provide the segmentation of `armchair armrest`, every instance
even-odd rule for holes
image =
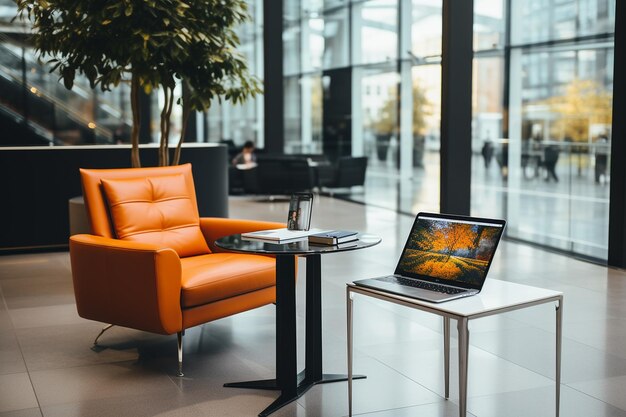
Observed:
[[[182,314],[180,302],[181,288],[181,270],[180,259],[174,250],[149,244],[118,240],[91,235],[75,235],[70,238],[70,255],[74,288],[78,312],[81,317],[126,327],[162,334],[171,334],[182,330]]]
[[[224,252],[224,250],[219,248],[215,245],[215,240],[225,236],[247,232],[287,227],[284,223],[240,219],[220,218],[200,218],[200,227],[205,238],[212,252]]]

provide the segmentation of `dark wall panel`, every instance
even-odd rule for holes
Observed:
[[[615,267],[626,268],[626,165],[623,160],[626,153],[626,120],[623,116],[626,110],[626,60],[626,4],[619,0],[616,4],[615,27],[614,77],[613,92],[613,119],[612,123],[611,156],[612,161],[611,166],[609,225],[609,237],[608,264]]]
[[[323,153],[334,160],[342,156],[350,156],[352,139],[351,135],[352,129],[351,117],[352,111],[351,99],[352,71],[350,68],[339,68],[341,69],[328,70],[324,72],[325,83],[323,93]]]
[[[3,195],[0,211],[3,226],[0,235],[0,252],[24,248],[37,248],[67,245],[69,234],[68,199],[82,194],[78,168],[125,168],[130,166],[130,149],[126,146],[110,146],[106,147],[4,148],[0,148],[0,173]],[[224,145],[203,145],[183,148],[181,163],[192,163],[200,216],[228,217],[228,204],[227,151]],[[142,166],[157,166],[157,147],[143,147],[141,151]]]

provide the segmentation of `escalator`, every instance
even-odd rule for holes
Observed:
[[[87,79],[77,75],[73,89],[68,91],[59,80],[58,74],[50,73],[47,67],[38,60],[30,48],[10,37],[0,33],[0,127],[0,146],[60,145],[107,144],[122,142],[130,129],[131,122],[128,117],[127,90],[123,87],[113,92],[104,93],[90,88]]]

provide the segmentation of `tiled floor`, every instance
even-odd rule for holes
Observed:
[[[90,347],[102,324],[78,318],[74,305],[68,253],[0,256],[0,417],[146,416],[254,416],[274,400],[275,392],[222,388],[223,382],[273,377],[274,371],[274,306],[269,306],[191,329],[185,337],[185,378],[176,378],[176,336],[161,336],[115,327],[100,339],[105,348],[97,352]],[[564,291],[565,295],[561,416],[567,417],[626,417],[626,273],[509,242],[502,242],[489,277]],[[369,375],[366,380],[355,381],[355,413],[372,417],[411,416],[450,417],[458,415],[456,354],[453,340],[451,401],[443,400],[442,340],[440,320],[426,314],[355,296],[355,371]],[[471,322],[468,412],[477,417],[538,417],[554,415],[554,306],[546,305]],[[322,197],[315,202],[313,226],[362,230],[383,236],[383,243],[373,248],[323,257],[324,369],[328,372],[346,372],[345,283],[363,277],[392,272],[413,219],[388,210]],[[347,414],[347,387],[345,382],[318,386],[274,416],[343,416]],[[231,217],[284,220],[288,203],[233,197],[230,209]],[[305,275],[298,280],[299,365],[303,365]]]

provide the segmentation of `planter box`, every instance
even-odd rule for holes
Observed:
[[[0,218],[5,222],[0,237],[0,252],[23,250],[67,248],[70,233],[69,226],[68,200],[82,194],[78,168],[122,168],[130,166],[130,145],[114,145],[110,146],[25,147],[0,148],[0,170],[5,198],[0,206]],[[199,210],[201,216],[228,217],[228,205],[227,150],[225,145],[191,143],[183,145],[181,163],[192,163]],[[156,166],[158,146],[154,145],[141,145],[140,152],[143,166]]]

